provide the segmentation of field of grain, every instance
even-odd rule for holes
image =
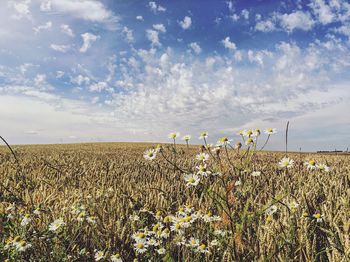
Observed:
[[[350,155],[306,154],[288,153],[289,160],[295,160],[288,166],[277,166],[286,153],[245,151],[226,146],[226,140],[219,149],[208,151],[206,147],[165,144],[144,155],[145,150],[157,145],[150,144],[116,143],[57,145],[12,146],[18,162],[6,146],[0,147],[0,261],[350,261]],[[323,164],[330,167],[330,171],[324,170]]]

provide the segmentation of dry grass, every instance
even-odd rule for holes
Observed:
[[[241,261],[350,261],[349,219],[350,209],[350,159],[348,155],[289,154],[296,162],[293,168],[286,171],[277,168],[276,163],[283,157],[283,153],[266,152],[257,154],[242,162],[235,152],[229,150],[230,160],[235,168],[226,160],[222,163],[221,170],[223,177],[220,183],[213,178],[208,178],[205,183],[194,188],[186,186],[181,172],[160,158],[153,162],[147,161],[141,156],[150,144],[114,143],[96,144],[30,146],[15,146],[14,150],[20,162],[20,169],[6,147],[0,147],[0,258],[15,261],[92,261],[96,250],[104,250],[106,262],[113,253],[119,253],[124,261],[131,261],[136,257],[141,261],[147,258],[169,261]],[[160,215],[174,214],[185,204],[205,213],[209,212],[221,216],[221,221],[208,224],[201,223],[188,229],[187,235],[191,235],[208,244],[215,238],[213,231],[218,229],[229,232],[225,237],[217,237],[218,246],[210,247],[210,253],[201,254],[170,242],[165,244],[167,252],[164,256],[150,251],[143,254],[136,254],[131,235],[142,228],[155,222],[155,218],[139,210],[160,211]],[[195,165],[194,158],[201,148],[177,146],[176,164],[181,168]],[[86,214],[96,217],[96,225],[78,223],[71,211],[72,207],[82,204],[86,207]],[[7,243],[18,235],[32,245],[26,252],[19,252],[4,248]],[[302,162],[311,158],[331,165],[331,172],[307,171]],[[48,225],[60,216],[67,225],[58,235],[48,231]],[[270,216],[263,212],[271,205],[277,205],[278,211]],[[20,222],[27,212],[32,219],[27,226],[21,226]],[[319,224],[312,215],[318,213],[325,215]],[[262,171],[261,176],[255,177],[249,176],[252,170]],[[300,205],[295,209],[290,209],[289,204],[294,201]],[[5,210],[12,203],[17,204],[14,211]],[[215,194],[224,196],[223,204],[215,198]],[[32,215],[37,206],[41,211],[40,215]],[[129,219],[134,215],[139,215],[140,221]],[[15,215],[11,220],[7,217],[11,212]],[[234,185],[239,179],[242,185]],[[304,211],[309,214],[303,217]]]

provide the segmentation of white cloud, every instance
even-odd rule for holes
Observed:
[[[133,31],[127,27],[125,26],[124,25],[122,32],[122,34],[123,32],[128,43],[132,43],[134,42]]]
[[[72,78],[71,81],[72,83],[80,85],[85,84],[89,84],[90,82],[90,78],[86,76],[80,75],[80,74],[77,76]]]
[[[58,70],[60,71],[56,71],[56,78],[58,79],[62,78],[65,74],[65,72],[63,71]]]
[[[229,16],[232,21],[234,22],[238,21],[240,17],[238,16],[240,15],[234,14],[230,16]]]
[[[40,32],[40,31],[47,30],[51,29],[52,27],[52,22],[50,21],[46,22],[45,24],[41,25],[38,26],[33,28],[33,29],[36,34]]]
[[[255,29],[256,31],[269,32],[274,31],[276,28],[274,23],[270,20],[265,20],[267,21],[260,21],[255,25]]]
[[[197,42],[193,42],[189,44],[189,45],[193,50],[196,54],[200,54],[202,50],[200,46]]]
[[[144,20],[143,16],[139,15],[135,17],[137,18],[136,19],[140,21],[143,21]]]
[[[150,1],[148,4],[149,8],[154,12],[156,13],[157,12],[165,12],[166,10],[166,8],[162,7],[164,6],[159,5],[155,2],[154,1]]]
[[[190,28],[192,23],[192,21],[191,17],[187,16],[185,16],[183,20],[179,22],[179,24],[182,28],[182,29],[186,30]]]
[[[50,47],[52,49],[59,52],[66,53],[70,48],[70,46],[68,45],[63,45],[51,44]]]
[[[159,31],[163,33],[166,33],[166,29],[164,25],[162,24],[154,24],[153,27],[154,29]]]
[[[20,1],[9,1],[8,4],[10,6],[16,11],[16,14],[12,16],[13,18],[17,19],[26,18],[30,19],[31,17],[31,13],[29,8],[31,1],[32,0],[24,0]]]
[[[337,33],[342,34],[348,37],[349,41],[350,39],[350,24],[343,24],[343,25],[337,28],[333,29],[333,31]]]
[[[247,55],[248,55],[248,59],[250,62],[254,62],[262,66],[264,65],[264,59],[268,57],[272,58],[271,57],[273,56],[272,53],[266,50],[262,50],[256,51],[255,52],[252,50],[248,50]]]
[[[310,4],[309,5],[313,10],[314,14],[318,17],[319,22],[323,24],[324,25],[331,23],[334,19],[334,16],[331,9],[329,5],[328,5],[322,0],[312,0]]]
[[[243,9],[241,12],[241,14],[244,18],[244,19],[248,20],[249,18],[249,11],[247,9]]]
[[[37,74],[35,77],[34,81],[35,85],[40,86],[46,84],[46,75],[44,74]]]
[[[42,1],[40,5],[40,10],[44,12],[52,11],[51,10],[51,0],[46,0],[48,1]]]
[[[295,30],[296,29],[298,29],[306,31],[311,30],[315,23],[309,13],[301,11],[295,11],[295,12],[288,14],[280,14],[276,16],[280,19],[281,26],[286,30],[286,31],[291,32]]]
[[[161,45],[159,41],[159,32],[154,30],[149,29],[147,30],[146,31],[146,36],[149,41],[151,41],[153,47],[154,46],[159,46]]]
[[[71,37],[74,37],[75,36],[73,31],[70,27],[69,25],[65,24],[61,24],[60,29],[62,30],[60,31]]]
[[[80,1],[72,0],[51,0],[50,4],[51,6],[51,11],[54,11],[71,15],[71,16],[82,19],[94,22],[109,23],[116,23],[119,19],[113,12],[106,8],[102,2],[93,0],[78,0]]]
[[[230,37],[226,37],[225,39],[220,42],[224,45],[224,47],[231,50],[235,50],[236,48],[236,47],[235,43],[230,41]]]
[[[100,36],[92,34],[93,33],[83,33],[85,34],[81,34],[81,36],[83,40],[83,44],[79,51],[82,53],[84,53],[91,47],[92,43],[99,39],[100,37]]]
[[[89,91],[94,92],[100,92],[107,89],[108,88],[108,84],[105,82],[97,82],[99,83],[95,83],[89,86]]]

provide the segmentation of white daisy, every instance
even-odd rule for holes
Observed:
[[[189,135],[185,135],[182,139],[187,142],[191,139],[191,136]]]
[[[31,244],[26,242],[26,241],[23,240],[15,244],[15,247],[18,252],[24,252],[31,247],[33,246]]]
[[[184,180],[188,183],[185,185],[190,186],[197,186],[200,181],[200,179],[198,175],[194,174],[185,174],[184,176]]]
[[[266,128],[268,129],[264,130],[264,133],[270,135],[278,133],[277,132],[276,128]]]
[[[330,171],[330,167],[325,164],[316,164],[317,169],[321,171],[328,172]]]
[[[199,240],[192,237],[189,239],[187,246],[188,245],[190,247],[194,248],[198,247],[200,242],[199,241]]]
[[[294,160],[291,159],[287,157],[283,157],[285,158],[282,158],[280,162],[278,164],[279,167],[282,168],[289,168],[293,167],[294,163]]]
[[[104,259],[104,255],[105,255],[103,251],[97,251],[95,254],[94,259],[95,257],[95,261],[99,261],[103,259]]]
[[[202,176],[207,176],[211,174],[211,173],[208,169],[207,171],[207,167],[206,164],[203,165],[201,164],[195,168],[198,170],[197,173],[198,174]]]
[[[150,160],[150,161],[154,159],[155,159],[157,153],[155,149],[149,149],[144,152],[144,157],[146,160]]]
[[[200,133],[199,139],[206,139],[208,136],[208,132],[204,132]]]
[[[293,210],[298,208],[299,204],[297,202],[293,201],[294,202],[290,202],[288,205],[289,208]]]
[[[217,146],[223,146],[231,143],[233,141],[227,137],[223,137],[219,138],[219,139],[217,143]]]
[[[27,226],[32,220],[29,214],[26,214],[22,219],[20,225],[23,226]]]
[[[270,215],[268,216],[272,215],[277,212],[278,209],[276,205],[273,205],[271,206],[265,210],[265,214]]]
[[[180,136],[180,133],[178,132],[173,132],[169,134],[168,137],[168,138],[173,139],[175,139]]]
[[[146,242],[147,238],[146,240],[146,234],[143,232],[137,232],[133,234],[132,237],[136,242]]]
[[[159,248],[158,250],[157,248],[157,253],[161,255],[165,254],[166,253],[166,249],[164,248]]]
[[[261,133],[260,129],[255,129],[252,135],[254,137],[258,137]]]
[[[198,246],[196,250],[197,252],[204,253],[209,253],[209,251],[205,244],[202,244]]]
[[[324,215],[319,213],[314,214],[313,216],[316,220],[316,222],[321,223],[323,220]]]
[[[311,158],[311,160],[304,162],[304,164],[307,168],[309,170],[316,170],[316,164],[315,160],[312,160]]]
[[[146,252],[147,250],[148,245],[144,242],[138,242],[134,244],[134,247],[137,253],[141,253],[139,254]]]
[[[251,174],[251,176],[256,177],[261,175],[261,172],[259,171],[253,171]]]
[[[151,246],[159,246],[160,243],[156,240],[152,238],[150,238],[147,242],[148,245]]]
[[[253,131],[251,130],[243,130],[242,134],[244,135],[242,136],[248,137],[248,138],[252,136],[253,135]]]
[[[111,261],[114,262],[123,262],[123,260],[121,258],[120,254],[118,253],[115,254],[110,256]]]
[[[96,224],[96,217],[92,216],[88,216],[87,218],[86,216],[86,220],[89,224],[94,225]]]
[[[250,145],[254,144],[254,140],[253,139],[249,137],[249,138],[246,139],[245,144],[249,146]]]
[[[209,160],[209,154],[205,153],[199,153],[201,154],[196,155],[196,159],[200,161],[203,161],[204,162]]]
[[[55,232],[59,230],[59,229],[65,225],[65,224],[61,218],[59,219],[57,219],[50,224],[49,227],[49,231]]]

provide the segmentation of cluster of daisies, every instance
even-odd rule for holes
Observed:
[[[320,213],[315,213],[312,215],[311,215],[307,212],[303,212],[301,218],[306,219],[310,219],[315,221],[318,223],[324,222],[323,221],[324,215]],[[273,219],[273,215],[277,213],[279,209],[278,209],[277,205],[272,205],[267,208],[266,208],[264,212],[266,216],[266,222],[271,222]],[[288,207],[289,211],[293,213],[297,212],[297,211],[299,208],[299,203],[298,203],[295,201],[289,201],[291,202],[284,203],[284,206]]]
[[[91,225],[96,225],[96,217],[94,216],[90,216],[84,205],[75,205],[77,206],[72,206],[71,211],[70,213],[74,216],[77,221],[82,223],[86,222]]]
[[[312,160],[305,161],[304,164],[308,170],[317,170],[325,172],[329,172],[330,171],[330,167],[327,165],[323,163],[317,163],[315,160],[311,159]],[[291,168],[293,167],[295,162],[294,160],[287,157],[283,157],[279,163],[278,161],[278,166],[283,169],[284,168]]]
[[[177,246],[183,246],[189,248],[194,252],[203,253],[209,253],[211,248],[220,245],[217,239],[201,241],[193,236],[193,232],[196,232],[195,227],[202,224],[209,224],[220,221],[222,217],[213,215],[210,213],[204,213],[201,211],[195,211],[193,207],[186,206],[181,208],[174,214],[170,214],[165,216],[159,211],[155,213],[145,209],[140,210],[140,216],[136,215],[130,217],[133,222],[136,223],[141,221],[140,217],[142,213],[150,214],[152,218],[150,223],[133,234],[132,238],[134,242],[134,248],[136,253],[142,254],[146,252],[153,254],[163,255],[167,252],[166,247],[166,242],[172,242]]]
[[[3,222],[11,224],[15,224],[19,225],[22,229],[22,234],[15,236],[10,235],[7,239],[4,248],[9,252],[22,253],[33,247],[30,241],[36,240],[43,241],[55,236],[62,232],[65,228],[66,224],[62,218],[58,218],[48,224],[45,230],[39,233],[36,229],[37,222],[41,220],[41,215],[44,210],[38,207],[32,210],[26,210],[20,206],[19,206],[14,203],[5,208],[5,214]],[[76,205],[71,207],[70,214],[73,220],[76,220],[81,225],[86,224],[91,226],[96,225],[96,218],[90,215],[84,205]],[[28,239],[28,235],[24,233],[29,231],[34,232],[31,235],[31,239]],[[65,212],[68,208],[62,209],[64,210],[66,216],[69,214]]]
[[[227,146],[233,149],[240,149],[242,146],[242,142],[239,141],[232,145],[233,140],[227,137],[223,137],[218,140],[216,144],[208,144],[207,141],[208,136],[208,132],[201,132],[199,138],[200,140],[204,140],[205,147],[213,152],[217,153],[222,147]],[[260,129],[250,130],[244,130],[240,131],[237,135],[241,136],[245,145],[249,147],[257,143],[257,139],[261,134]],[[154,149],[149,149],[144,152],[144,158],[151,161],[155,159],[160,150],[160,146],[156,146],[158,147]],[[268,135],[267,142],[270,136],[277,133],[276,128],[268,128],[264,130],[264,133]],[[172,139],[174,143],[180,136],[180,132],[173,132],[168,135],[168,138]],[[182,140],[186,142],[187,146],[191,139],[191,135],[183,135]]]
[[[196,165],[195,170],[195,172],[186,174],[184,174],[184,179],[186,183],[187,186],[197,186],[202,178],[210,176],[221,176],[221,173],[217,172],[213,172],[209,170],[207,166],[207,162],[210,158],[209,154],[205,153],[201,153],[197,155],[196,156],[196,160],[200,162]]]
[[[108,253],[102,250],[95,250],[95,256],[94,254],[95,261],[106,261],[108,258],[109,256],[109,260],[112,262],[123,262],[123,259],[122,259],[120,254],[119,253],[111,254],[113,255],[108,255]]]

